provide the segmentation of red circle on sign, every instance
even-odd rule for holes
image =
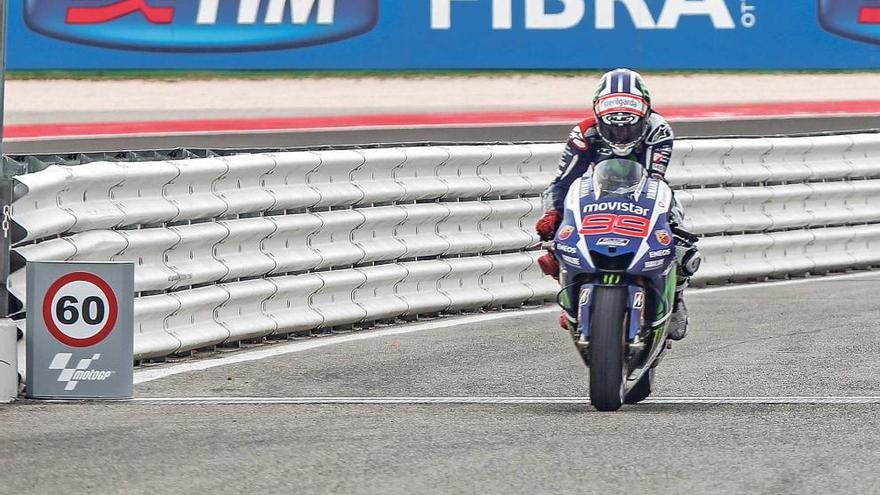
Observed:
[[[116,323],[118,312],[117,300],[111,287],[101,278],[91,273],[85,272],[74,272],[63,276],[54,282],[49,288],[44,298],[42,310],[44,322],[49,332],[61,343],[74,347],[87,347],[95,345],[104,340],[112,331]],[[108,305],[108,316],[106,322],[100,330],[90,337],[81,339],[72,337],[64,333],[55,323],[52,312],[52,302],[56,295],[64,286],[77,281],[88,282],[98,287],[106,298]]]

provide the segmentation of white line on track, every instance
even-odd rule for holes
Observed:
[[[328,346],[378,338],[454,327],[516,317],[523,317],[558,312],[559,308],[555,306],[534,309],[517,311],[516,310],[460,317],[450,317],[426,323],[410,324],[392,328],[316,338],[306,341],[298,341],[274,345],[256,350],[237,352],[223,357],[195,360],[173,365],[135,371],[134,384],[140,384],[183,373],[205,370],[222,366],[254,361]],[[697,295],[736,290],[769,288],[817,282],[828,282],[872,276],[880,277],[880,273],[867,271],[858,273],[742,285],[736,285],[690,290],[689,294]],[[555,325],[555,321],[548,321],[548,325]]]
[[[366,331],[350,334],[315,338],[310,340],[280,344],[257,350],[237,353],[214,359],[196,360],[161,368],[136,371],[134,378],[134,384],[143,383],[178,374],[209,369],[221,366],[259,360],[272,357],[305,351],[322,347],[371,339],[474,324],[520,316],[528,316],[558,312],[558,308],[554,306],[520,311],[509,311],[461,317],[453,317],[426,323],[414,324],[372,331]]]
[[[770,288],[811,283],[830,282],[852,279],[864,278],[872,276],[877,278],[877,283],[880,284],[880,272],[876,271],[865,271],[863,272],[823,276],[818,276],[806,278],[790,280],[774,281],[746,284],[714,287],[688,290],[688,294],[694,294],[696,295],[747,289]]]
[[[127,400],[121,402],[152,405],[468,405],[491,404],[536,404],[540,405],[563,404],[590,405],[589,399],[582,397],[277,397],[273,398],[249,397],[198,397],[182,398],[168,397],[154,398],[145,397]],[[642,404],[662,404],[729,405],[825,405],[848,404],[880,404],[880,396],[839,397],[660,397],[647,399]]]

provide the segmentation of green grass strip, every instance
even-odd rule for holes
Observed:
[[[594,77],[604,71],[570,70],[423,70],[384,71],[372,70],[367,71],[353,70],[349,71],[287,70],[219,70],[215,71],[201,70],[67,70],[61,71],[48,70],[44,71],[7,71],[7,80],[49,80],[58,79],[81,80],[162,80],[170,81],[191,80],[250,79],[349,78],[353,79],[368,78],[402,78],[417,79],[455,77],[508,78],[512,77],[538,75],[560,77]],[[814,70],[792,71],[764,70],[677,70],[641,71],[645,74],[678,76],[687,75],[795,75],[830,74],[879,73],[880,69],[872,70]]]

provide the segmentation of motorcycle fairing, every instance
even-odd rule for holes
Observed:
[[[561,263],[560,281],[568,288],[561,300],[571,302],[578,300],[577,308],[580,334],[589,339],[590,294],[597,284],[627,285],[629,291],[628,308],[630,314],[626,339],[632,343],[645,327],[654,333],[651,356],[662,350],[660,345],[665,341],[666,323],[671,313],[675,285],[674,246],[668,215],[672,206],[672,191],[663,181],[646,177],[638,189],[631,195],[596,195],[590,176],[575,179],[566,196],[563,219],[555,239],[555,248]],[[584,219],[595,212],[610,217],[633,217],[632,224],[647,225],[647,229],[637,233],[625,228],[616,230],[611,224],[608,232],[584,227]],[[597,256],[611,258],[630,257],[630,261],[612,276],[596,267]],[[601,278],[594,278],[601,273],[606,273]],[[578,284],[577,279],[584,279],[584,283]]]

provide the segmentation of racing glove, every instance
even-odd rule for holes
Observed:
[[[557,280],[559,279],[560,266],[558,261],[551,251],[541,256],[537,260],[539,267],[543,273]]]
[[[542,241],[549,241],[553,239],[560,224],[563,217],[562,212],[556,209],[553,209],[546,211],[536,224],[536,230],[539,236]]]

